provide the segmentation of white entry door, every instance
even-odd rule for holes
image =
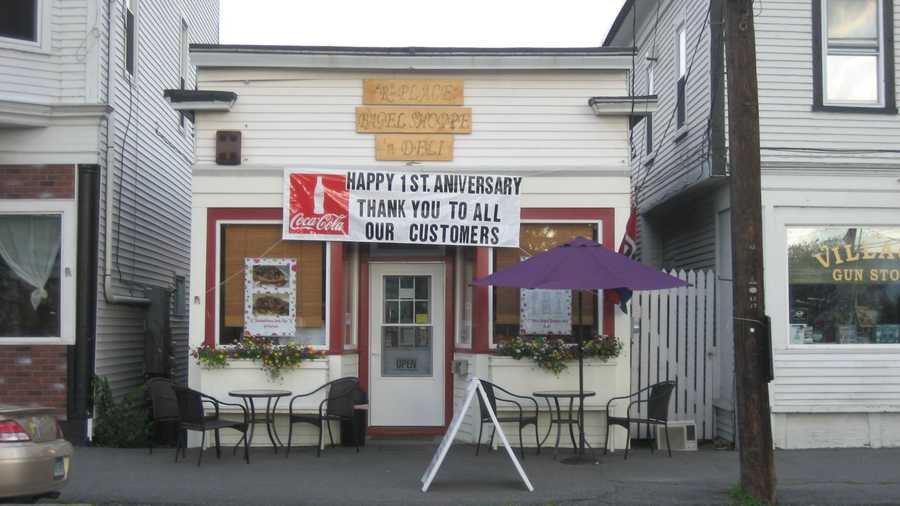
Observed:
[[[436,263],[372,263],[370,270],[370,375],[369,390],[370,424],[374,426],[444,426],[444,421],[445,342],[444,327],[444,265]]]

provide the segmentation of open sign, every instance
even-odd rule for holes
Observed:
[[[401,370],[413,370],[417,369],[417,360],[413,358],[397,358],[396,361],[396,369]]]

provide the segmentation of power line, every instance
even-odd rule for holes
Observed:
[[[703,26],[700,28],[690,60],[684,80],[684,86],[686,90],[689,81],[694,63],[699,49],[700,43],[703,37],[704,31],[709,24],[711,11],[711,2],[707,9]],[[663,135],[659,141],[659,148],[656,154],[658,158],[666,146],[663,142],[669,134],[671,125],[677,111],[677,96],[676,103],[667,121],[666,128]],[[651,172],[651,167],[648,166],[643,175],[640,183],[635,188],[635,193],[637,193],[642,189],[648,178]],[[685,96],[687,96],[687,92],[685,90]]]

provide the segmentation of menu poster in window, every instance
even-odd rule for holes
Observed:
[[[245,258],[245,307],[244,331],[255,336],[276,337],[293,337],[296,333],[296,313],[297,307],[296,292],[297,260],[292,258]]]
[[[569,290],[533,289],[520,289],[520,332],[526,334],[572,335],[572,296]]]

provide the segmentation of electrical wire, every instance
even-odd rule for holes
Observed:
[[[684,86],[686,90],[691,74],[706,27],[709,25],[711,12],[711,2],[707,9],[703,26],[700,28],[690,60],[684,79],[685,81]],[[661,152],[667,147],[663,142],[669,134],[671,125],[678,108],[676,104],[668,118],[663,135],[658,142],[659,147],[656,152],[656,156],[659,157]],[[639,193],[646,183],[651,172],[651,167],[647,167],[639,184],[635,186],[635,193]],[[670,143],[669,147],[674,146],[674,143]]]

